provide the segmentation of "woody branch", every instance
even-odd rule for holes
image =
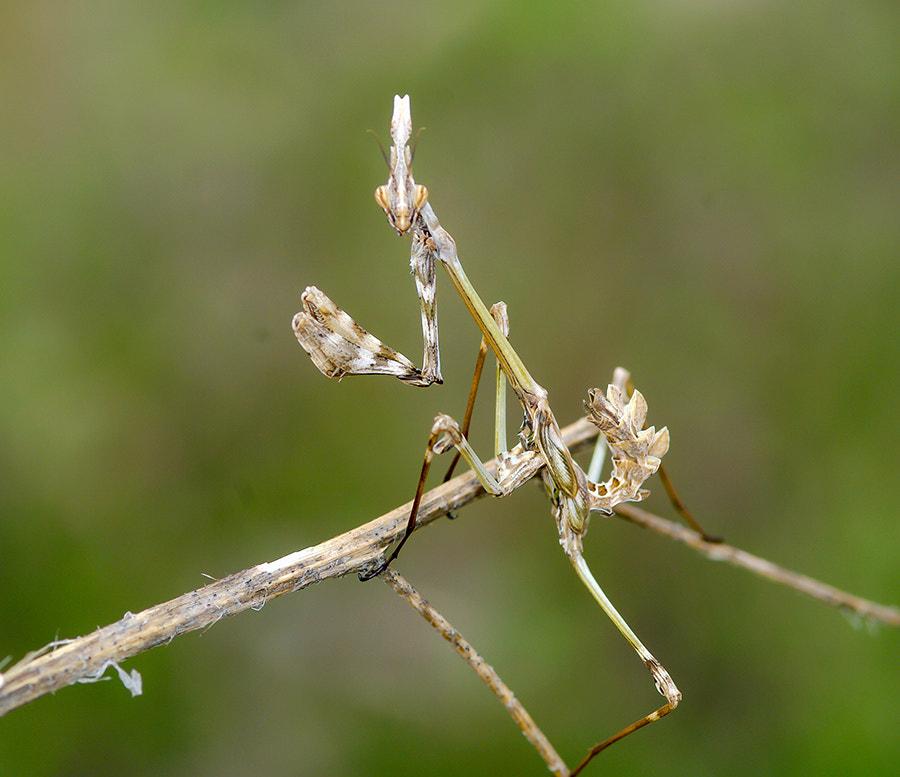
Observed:
[[[74,683],[97,678],[106,668],[189,632],[209,628],[221,619],[250,609],[259,611],[269,599],[306,588],[323,580],[354,574],[369,568],[405,529],[410,507],[408,503],[350,531],[268,563],[259,564],[136,614],[126,614],[122,619],[85,636],[53,643],[42,650],[34,651],[0,675],[0,715]],[[630,505],[620,505],[615,512],[639,525],[688,545],[711,558],[736,565],[857,616],[894,627],[900,627],[900,609],[864,600],[723,543],[707,543],[697,533]],[[483,496],[485,491],[471,471],[424,494],[418,515],[418,528]],[[594,443],[599,430],[584,418],[562,430],[564,441],[574,451]],[[489,470],[496,470],[497,460],[488,463]],[[535,460],[533,476],[542,468]]]

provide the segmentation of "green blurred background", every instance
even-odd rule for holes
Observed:
[[[461,416],[478,335],[442,270],[438,278],[445,386],[417,392],[385,377],[328,381],[314,370],[289,330],[302,287],[314,283],[385,341],[420,360],[418,305],[407,265],[408,242],[393,235],[371,196],[387,171],[367,127],[386,141],[393,94],[409,92],[420,137],[415,169],[484,299],[509,303],[513,341],[565,424],[577,418],[588,387],[605,385],[617,363],[628,366],[650,403],[650,422],[671,429],[670,471],[706,529],[758,554],[877,601],[900,602],[900,521],[897,506],[900,351],[900,11],[895,3],[426,2],[17,3],[3,7],[0,40],[0,653],[15,659],[53,639],[76,636],[242,568],[287,554],[365,521],[411,498],[431,420],[439,410]],[[544,765],[468,668],[384,585],[347,579],[278,600],[126,662],[144,676],[144,695],[133,700],[118,681],[64,689],[0,719],[0,775],[540,775]],[[586,540],[588,560],[623,614],[671,672],[686,697],[677,713],[606,752],[591,773],[882,775],[897,769],[900,638],[624,524],[597,517]],[[481,649],[573,765],[591,745],[660,702],[643,667],[578,583],[559,547],[542,490],[529,486],[503,502],[483,501],[415,536],[397,567]],[[485,397],[473,442],[488,453],[492,412]],[[657,482],[648,508],[672,515]]]

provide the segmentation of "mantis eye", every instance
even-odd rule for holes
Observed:
[[[376,188],[374,195],[377,204],[388,214],[390,210],[390,201],[388,187],[383,185]]]
[[[413,202],[416,212],[424,205],[428,197],[428,191],[426,187],[422,185],[416,185]]]

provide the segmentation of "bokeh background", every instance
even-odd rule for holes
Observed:
[[[302,287],[314,282],[375,334],[419,361],[422,343],[407,242],[394,236],[371,197],[387,173],[369,127],[386,143],[393,93],[411,93],[414,124],[424,126],[414,167],[484,299],[509,303],[515,347],[550,394],[561,424],[577,419],[587,387],[606,384],[615,365],[627,365],[650,402],[650,421],[672,431],[668,464],[691,508],[711,532],[758,554],[877,601],[900,602],[898,463],[900,348],[900,11],[895,3],[557,2],[39,2],[4,5],[0,37],[0,654],[13,660],[53,639],[76,636],[243,568],[323,540],[410,499],[432,417],[440,410],[461,416],[478,336],[443,272],[437,277],[445,385],[420,392],[383,377],[327,381],[311,365],[289,330]],[[346,579],[278,600],[126,662],[144,676],[144,695],[133,700],[118,681],[64,689],[0,720],[0,775],[540,775],[546,770],[491,695],[424,623],[380,584]],[[677,713],[609,750],[592,773],[884,775],[899,763],[900,638],[613,519],[595,518],[586,542],[588,558],[610,595],[686,694]],[[573,766],[589,746],[659,703],[645,670],[576,580],[559,548],[545,497],[532,485],[504,501],[483,501],[415,536],[397,567],[483,651]],[[490,450],[491,402],[480,407],[475,447]],[[648,508],[672,515],[658,486]]]

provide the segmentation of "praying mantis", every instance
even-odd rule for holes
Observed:
[[[592,465],[588,475],[580,468],[565,445],[545,389],[535,381],[508,339],[508,320],[503,302],[488,309],[463,270],[453,238],[441,225],[430,203],[428,189],[414,182],[409,141],[413,129],[408,96],[394,98],[388,182],[375,190],[375,198],[396,233],[411,236],[411,264],[420,301],[424,346],[423,368],[419,369],[410,360],[365,330],[315,286],[307,287],[301,297],[303,309],[294,316],[292,326],[297,339],[318,369],[328,377],[373,374],[391,375],[412,386],[425,387],[441,381],[435,297],[435,264],[442,264],[482,334],[481,352],[492,351],[498,363],[495,451],[500,462],[496,475],[491,475],[466,438],[474,388],[462,428],[450,415],[438,414],[430,432],[418,485],[404,535],[388,557],[360,579],[369,579],[386,571],[415,528],[417,512],[433,456],[455,449],[467,463],[488,493],[501,498],[518,488],[528,477],[525,465],[537,459],[543,464],[542,475],[562,546],[578,576],[651,673],[664,704],[592,748],[572,775],[579,773],[594,756],[618,740],[673,711],[683,697],[668,672],[642,643],[597,583],[581,551],[591,512],[611,513],[615,504],[641,500],[649,493],[641,487],[646,479],[656,472],[669,445],[668,429],[644,428],[648,405],[639,391],[628,392],[626,371],[619,369],[605,392],[591,388],[585,406],[589,421],[598,427],[610,451],[612,470],[608,480],[598,483],[600,466]],[[524,416],[518,444],[505,451],[504,380],[511,387],[521,406]]]

